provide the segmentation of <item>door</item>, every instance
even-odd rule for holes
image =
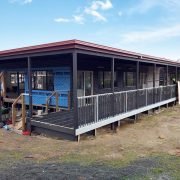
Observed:
[[[89,71],[78,71],[78,89],[77,94],[78,92],[77,96],[79,97],[84,96],[89,96],[93,94],[93,72]]]

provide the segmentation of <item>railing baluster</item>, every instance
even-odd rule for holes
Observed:
[[[125,102],[126,105],[125,112],[127,112],[127,95],[128,95],[126,91],[125,97],[126,101],[125,99],[126,104]]]
[[[78,101],[79,125],[80,127],[84,126],[88,126],[88,124],[90,124],[95,123],[108,118],[112,115],[112,109],[111,107],[112,103],[114,103],[115,109],[114,107],[115,116],[124,113],[126,113],[135,109],[135,104],[136,100],[135,95],[138,91],[138,97],[142,99],[139,102],[139,107],[137,108],[141,108],[153,104],[153,91],[156,92],[156,98],[155,104],[156,103],[167,100],[171,98],[175,97],[176,88],[175,84],[170,86],[166,86],[154,88],[150,88],[135,90],[116,92],[114,94],[114,100],[115,101],[111,103],[112,96],[113,94],[111,93],[95,95],[82,97],[78,97]],[[130,102],[132,103],[128,103],[128,100],[132,101]],[[159,97],[157,97],[158,94]]]

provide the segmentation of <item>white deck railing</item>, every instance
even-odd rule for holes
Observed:
[[[78,97],[78,121],[79,127],[87,126],[87,125],[101,121],[117,115],[133,111],[133,110],[145,107],[154,104],[170,99],[176,97],[176,85],[170,85],[168,86],[162,86],[153,88],[149,88],[134,90],[117,92],[111,93],[92,95],[90,96]]]

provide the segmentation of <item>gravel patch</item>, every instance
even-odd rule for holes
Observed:
[[[152,169],[158,167],[159,163],[158,162],[155,158],[150,158],[152,159],[140,159],[123,168],[114,168],[107,166],[102,165],[98,165],[82,166],[78,164],[62,163],[52,163],[40,164],[26,163],[22,162],[19,164],[13,165],[12,164],[10,168],[4,170],[0,170],[0,180],[7,180],[11,179],[16,180],[44,180],[65,179],[76,180],[93,179],[97,180],[101,179],[105,179],[109,180],[114,179],[138,179],[138,177],[142,177],[141,178],[146,176],[150,173]],[[158,178],[167,180],[167,176],[162,176]]]

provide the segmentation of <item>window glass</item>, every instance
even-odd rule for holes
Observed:
[[[84,89],[84,72],[78,71],[78,75],[77,88],[80,89]]]
[[[104,88],[111,88],[111,72],[104,72]]]
[[[18,78],[17,73],[12,73],[10,76],[10,80],[11,84],[17,84],[18,82]],[[19,73],[19,83],[24,83],[24,74],[23,73]]]
[[[140,75],[140,85],[142,85],[147,84],[147,73],[143,72],[141,72]]]
[[[102,71],[98,73],[98,78],[99,84],[99,88],[102,89],[104,88],[104,73]]]
[[[32,87],[33,89],[42,90],[51,90],[51,92],[54,88],[53,78],[53,74],[52,71],[35,71],[34,73],[33,71],[32,78]]]
[[[98,77],[99,87],[100,89],[107,88],[111,88],[111,72],[109,71],[101,71],[99,72],[98,73]],[[117,87],[117,74],[115,71],[114,76],[114,86]]]
[[[124,82],[125,86],[135,86],[135,74],[137,73],[133,72],[124,72]]]

